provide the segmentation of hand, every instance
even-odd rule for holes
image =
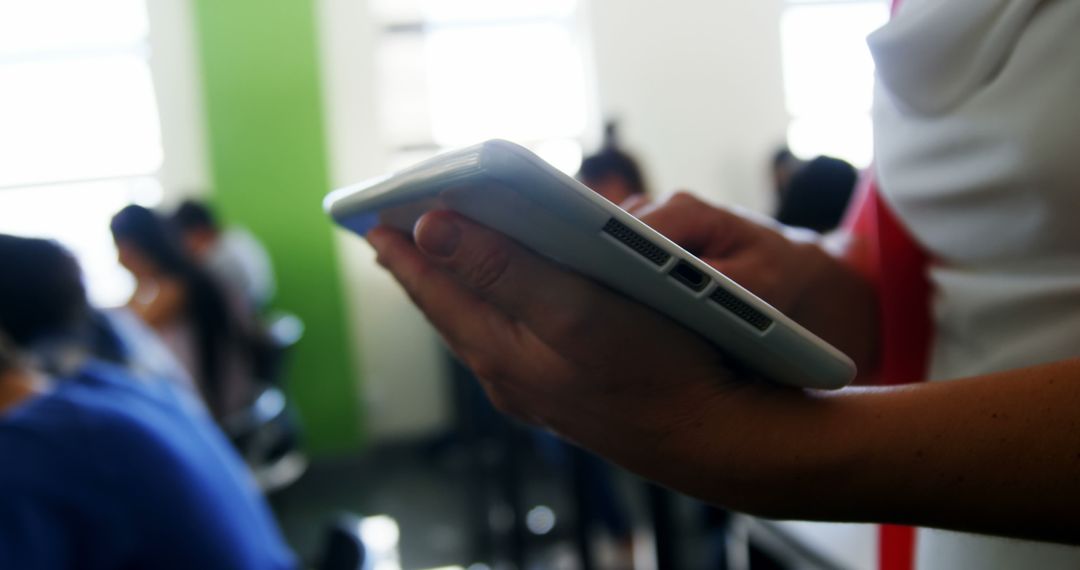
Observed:
[[[782,226],[767,219],[753,220],[749,216],[713,206],[688,193],[679,192],[658,203],[645,206],[633,205],[631,211],[641,220],[691,253],[697,256],[783,312],[791,312],[803,295],[807,282],[826,260],[819,254],[810,234],[804,234],[802,241],[793,240],[779,232]]]
[[[851,356],[863,371],[872,369],[877,347],[876,303],[870,286],[854,270],[820,247],[817,233],[785,227],[771,220],[715,207],[687,193],[677,193],[658,204],[645,204],[640,201],[623,205],[633,214],[662,234]]]
[[[407,234],[382,226],[367,234],[381,264],[388,268],[462,361],[474,371],[496,407],[529,423],[540,424],[640,474],[700,497],[717,500],[732,507],[770,509],[818,482],[833,480],[851,467],[833,451],[821,451],[807,461],[805,439],[818,440],[819,426],[836,425],[830,400],[802,390],[783,388],[732,374],[718,350],[696,335],[658,313],[536,255],[507,238],[451,212],[432,212],[421,218],[414,230],[415,243]],[[801,484],[779,492],[775,482],[797,472]]]
[[[712,346],[656,313],[540,258],[498,234],[445,211],[425,215],[415,229],[416,245],[405,234],[383,227],[368,234],[382,264],[393,273],[459,356],[474,370],[498,407],[528,421],[542,424],[628,468],[671,487],[730,508],[776,518],[893,522],[1078,543],[1073,516],[1080,505],[1075,418],[1080,362],[1075,361],[975,379],[923,384],[913,387],[821,393],[773,387],[734,377]],[[723,240],[703,240],[701,252],[718,252],[720,262],[739,257],[740,247],[716,248]],[[741,233],[759,232],[734,218],[726,220]],[[728,244],[755,243],[733,239]]]
[[[460,358],[475,372],[498,408],[527,421],[542,424],[586,445],[617,456],[627,451],[624,447],[650,448],[671,433],[695,422],[709,400],[719,396],[732,381],[719,353],[702,339],[658,313],[537,256],[502,235],[447,211],[424,215],[415,228],[415,244],[407,235],[385,227],[373,229],[367,237],[378,253],[379,262],[390,270]]]
[[[382,264],[394,274],[455,351],[476,372],[497,406],[528,421],[543,424],[640,474],[717,504],[775,518],[891,522],[1080,543],[1073,519],[1080,502],[1075,420],[1080,362],[1072,361],[974,379],[929,383],[912,387],[816,393],[745,382],[731,374],[713,347],[657,313],[536,256],[502,236],[446,211],[426,214],[415,228],[415,245],[406,234],[382,227],[368,234]],[[755,251],[774,249],[774,255],[788,256],[793,248],[729,213],[699,206],[698,223],[675,224],[687,232],[675,237],[733,271],[754,266]],[[678,204],[673,200],[644,215],[660,226]],[[691,232],[709,217],[731,232]]]

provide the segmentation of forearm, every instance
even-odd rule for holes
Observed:
[[[681,425],[661,428],[652,437],[642,436],[630,443],[601,442],[618,462],[677,489],[730,508],[776,518],[900,523],[1080,544],[1080,527],[1075,513],[1080,512],[1080,428],[1075,413],[1080,401],[1080,360],[971,379],[894,388],[847,390],[832,394],[777,391],[761,386],[725,392],[719,401],[696,397],[703,402],[696,412],[681,412]]]
[[[860,426],[862,455],[865,465],[856,488],[865,506],[864,520],[883,520],[1027,538],[1080,543],[1080,524],[1075,513],[1080,512],[1080,426],[1077,422],[1077,410],[1080,405],[1080,361],[1075,360],[963,380],[923,384],[907,388],[853,395],[851,425]],[[858,504],[847,505],[853,514],[858,512]]]

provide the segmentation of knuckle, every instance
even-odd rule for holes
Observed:
[[[548,316],[548,326],[552,334],[565,339],[572,339],[581,338],[587,335],[593,321],[588,317],[590,313],[587,308],[578,304],[569,304],[560,310],[551,312]]]
[[[510,254],[502,247],[488,247],[483,249],[464,265],[462,269],[462,276],[468,285],[480,292],[487,292],[497,288],[507,272],[510,262]]]
[[[398,266],[394,272],[402,286],[410,296],[417,300],[415,296],[421,293],[425,287],[432,279],[439,270],[429,263],[411,263],[406,267]]]
[[[509,415],[514,415],[516,410],[515,406],[512,405],[509,399],[500,392],[496,390],[490,390],[487,392],[490,401],[495,409],[501,413]]]
[[[487,384],[499,380],[503,373],[502,366],[493,359],[484,357],[473,357],[467,361],[468,366],[476,377],[483,380]]]
[[[518,399],[499,391],[488,391],[489,399],[496,410],[502,414],[528,424],[536,424],[536,419],[529,411],[530,407]]]
[[[489,376],[482,375],[477,371],[473,371],[476,372],[478,381],[492,405],[499,413],[517,417],[521,415],[520,407],[508,393],[506,390],[501,388],[499,382],[491,380]]]
[[[668,202],[674,206],[685,207],[697,207],[702,204],[701,200],[687,190],[678,190],[673,194]]]

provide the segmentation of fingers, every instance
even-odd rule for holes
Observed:
[[[679,192],[658,203],[639,211],[638,216],[645,223],[692,253],[700,255],[707,251],[716,256],[738,244],[747,223],[737,215],[723,209],[715,207],[685,192]]]
[[[391,272],[414,302],[440,332],[452,349],[468,361],[465,355],[481,350],[486,351],[499,348],[507,338],[513,338],[515,325],[507,316],[479,298],[449,275],[433,266],[429,259],[419,251],[405,233],[381,226],[372,229],[366,237],[378,254],[378,262]]]
[[[606,334],[609,318],[635,311],[635,305],[588,280],[538,256],[502,235],[451,212],[432,212],[420,219],[414,232],[417,245],[434,263],[455,276],[461,284],[514,319],[518,320],[547,345],[560,354],[574,355],[580,353],[587,343],[593,347],[610,343],[612,335]]]
[[[499,309],[476,296],[449,274],[438,268],[417,249],[408,236],[396,230],[381,226],[372,230],[366,237],[378,253],[378,260],[398,281],[455,353],[473,372],[497,409],[530,424],[540,424],[539,420],[525,403],[529,401],[518,394],[512,382],[506,382],[506,377],[516,365],[531,370],[541,367],[553,357],[550,349],[538,342]]]

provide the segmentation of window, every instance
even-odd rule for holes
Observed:
[[[788,131],[788,143],[795,154],[807,158],[823,154],[845,159],[859,167],[866,167],[872,159],[872,136],[871,111],[874,77],[874,65],[865,41],[868,35],[888,20],[888,2],[880,0],[788,0],[781,19],[781,37],[786,106],[792,118]]]
[[[132,201],[154,206],[161,198],[161,188],[154,176],[162,161],[160,125],[149,65],[148,28],[145,0],[34,0],[33,2],[0,2],[0,121],[0,232],[56,239],[73,251],[82,264],[92,302],[108,306],[125,302],[132,288],[131,278],[118,265],[108,226],[111,215]]]
[[[573,172],[579,166],[582,152],[579,140],[586,127],[586,83],[577,28],[577,0],[371,0],[373,10],[384,27],[378,50],[377,84],[383,132],[395,151],[397,166],[410,163],[444,149],[462,146],[491,138],[506,138],[524,144],[564,171]]]

